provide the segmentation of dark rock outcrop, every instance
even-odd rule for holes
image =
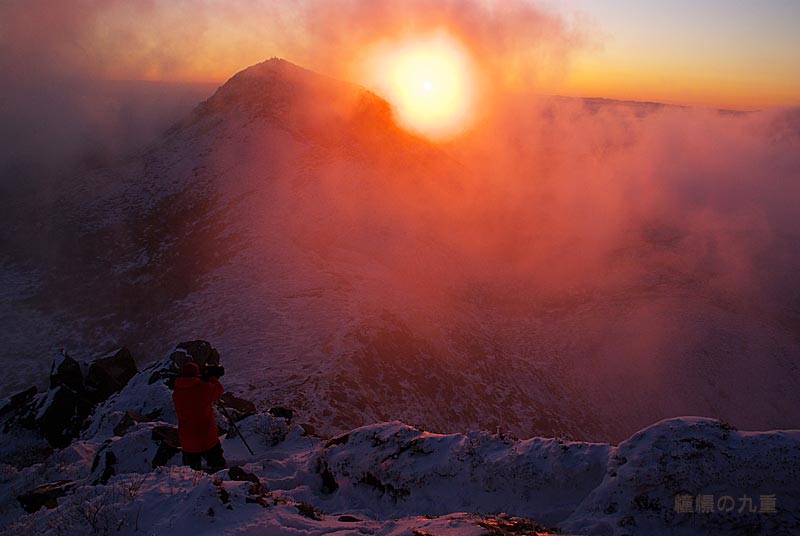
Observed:
[[[330,494],[336,491],[340,487],[330,467],[326,457],[322,457],[317,460],[317,473],[321,475],[322,483],[321,490],[323,494]]]
[[[26,512],[31,513],[38,511],[43,506],[52,509],[57,507],[57,499],[64,496],[71,489],[72,480],[62,480],[54,482],[45,484],[34,489],[17,497],[21,505]]]
[[[65,386],[77,392],[82,391],[84,387],[83,375],[80,365],[62,349],[59,357],[54,360],[51,366],[50,379],[50,389],[54,389],[61,386]]]
[[[12,395],[0,410],[0,418],[4,419],[2,429],[3,433],[8,433],[13,430],[18,429],[32,430],[36,428],[36,407],[39,401],[40,396],[37,392],[37,388],[35,386],[23,391]]]
[[[257,409],[254,403],[248,400],[239,397],[229,392],[225,392],[221,397],[220,401],[225,408],[228,409],[234,421],[239,421],[256,413]]]
[[[168,425],[154,427],[151,438],[158,443],[158,449],[156,454],[153,459],[152,464],[153,468],[166,465],[172,457],[181,452],[181,445],[177,427]]]
[[[109,450],[105,452],[105,462],[104,469],[98,480],[94,483],[107,484],[111,477],[117,473],[116,467],[117,459],[116,455],[113,451]]]
[[[260,479],[254,474],[246,471],[240,466],[234,466],[229,469],[228,474],[230,479],[234,481],[248,481],[256,485],[261,486]]]
[[[144,422],[150,422],[152,419],[137,412],[131,411],[127,411],[118,424],[114,427],[113,432],[116,436],[123,436],[133,425]]]
[[[101,358],[97,359],[90,364],[85,381],[87,388],[93,395],[97,402],[102,402],[123,388],[138,371],[135,361],[127,348],[122,347]]]
[[[0,417],[1,417],[9,413],[16,412],[32,401],[38,391],[37,386],[33,386],[26,390],[16,393],[8,398],[7,402],[0,408]]]
[[[61,385],[48,392],[47,398],[43,401],[36,420],[37,427],[51,446],[58,448],[63,448],[69,445],[73,438],[77,437],[86,419],[90,415],[93,404],[91,400],[84,391],[76,391],[65,385]]]
[[[268,411],[271,415],[275,417],[285,419],[287,425],[290,425],[293,417],[293,410],[289,408],[278,406],[270,408]]]
[[[138,371],[128,349],[122,348],[112,353],[96,360],[88,367],[88,372],[85,378],[80,364],[63,350],[51,365],[49,391],[38,394],[35,387],[13,395],[0,410],[0,415],[3,419],[2,433],[9,433],[14,430],[24,429],[38,431],[53,448],[65,448],[83,429],[95,406],[123,388]]]

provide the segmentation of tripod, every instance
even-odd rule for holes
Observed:
[[[217,402],[216,405],[225,416],[228,420],[231,426],[236,433],[241,439],[252,456],[254,453],[231,416],[230,415],[225,407],[219,402]]]

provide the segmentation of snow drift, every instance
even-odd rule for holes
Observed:
[[[328,438],[316,436],[306,423],[299,423],[284,411],[280,418],[264,408],[238,416],[238,427],[256,451],[251,456],[231,431],[222,441],[231,467],[211,475],[179,466],[178,449],[164,457],[165,436],[155,432],[175,427],[170,402],[171,361],[166,356],[135,375],[122,389],[94,408],[78,438],[64,448],[15,465],[3,463],[0,517],[3,533],[80,534],[188,533],[193,534],[411,534],[531,534],[559,528],[565,534],[788,534],[800,529],[795,514],[800,507],[796,468],[800,466],[800,431],[741,432],[718,420],[695,417],[668,419],[642,430],[617,446],[546,438],[517,439],[497,433],[435,434],[397,422],[377,423]],[[678,497],[714,496],[712,511],[679,510]],[[5,430],[1,453],[5,461],[19,444],[19,430]],[[720,499],[750,497],[756,510],[728,506]],[[129,419],[154,407],[162,411],[137,420]],[[764,509],[760,497],[772,497],[774,510]],[[232,430],[222,418],[220,429]]]

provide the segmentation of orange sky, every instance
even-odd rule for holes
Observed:
[[[793,0],[771,0],[760,2],[713,0],[698,2],[683,0],[636,2],[629,0],[568,0],[560,6],[587,17],[598,31],[596,45],[575,52],[570,72],[562,83],[563,93],[743,108],[800,104],[800,39],[797,29],[800,22],[800,3]]]
[[[7,3],[0,14],[0,44],[17,49],[26,70],[43,57],[64,71],[97,78],[223,82],[237,71],[276,55],[318,71],[366,85],[366,81],[354,79],[351,64],[359,49],[388,34],[426,32],[443,26],[467,41],[477,63],[483,65],[499,85],[521,80],[513,89],[552,94],[619,98],[742,108],[800,104],[800,2],[793,0],[748,1],[736,0],[656,0],[645,2],[630,0],[437,0],[358,0],[347,2],[308,0],[293,2],[242,0],[219,2],[212,0],[114,0],[69,4],[45,0]]]

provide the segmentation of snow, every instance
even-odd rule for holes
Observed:
[[[793,521],[789,525],[795,533],[800,529],[800,523],[794,516],[800,509],[800,487],[797,482],[800,453],[800,430],[759,432],[739,432],[716,420],[699,417],[683,417],[661,421],[637,433],[614,449],[605,478],[585,499],[580,506],[561,526],[567,530],[597,534],[615,534],[621,532],[620,526],[633,526],[644,533],[655,534],[670,525],[670,534],[691,536],[695,534],[732,533],[749,529],[758,534],[776,534],[788,529],[779,527],[778,514],[739,512],[739,497],[751,497],[758,506],[760,495],[776,495],[779,509]],[[737,501],[735,511],[727,513],[677,513],[674,508],[675,495],[683,493],[693,496],[712,495],[716,500],[728,495]],[[609,513],[611,505],[617,505],[618,511]],[[608,532],[612,526],[618,532]]]
[[[643,265],[644,281],[628,280],[618,288],[577,290],[546,300],[520,283],[494,288],[487,282],[456,286],[465,267],[438,234],[421,232],[413,224],[425,216],[427,185],[450,181],[425,169],[441,170],[442,162],[405,138],[394,139],[394,165],[376,157],[368,148],[308,124],[320,110],[303,100],[320,85],[343,99],[364,97],[359,90],[275,60],[237,76],[195,114],[139,156],[78,179],[65,194],[63,220],[78,230],[73,238],[98,255],[97,259],[70,258],[48,270],[35,271],[8,263],[0,264],[0,316],[4,330],[4,363],[15,363],[0,380],[0,396],[29,387],[57,348],[65,345],[76,359],[88,361],[125,342],[140,364],[159,356],[167,345],[200,337],[210,340],[221,351],[228,388],[262,405],[287,404],[321,433],[334,434],[365,424],[397,418],[440,433],[501,426],[521,437],[539,434],[618,442],[640,427],[665,416],[698,413],[722,417],[751,428],[793,427],[798,375],[796,337],[770,314],[759,315],[715,297],[695,273],[688,283],[656,266]],[[417,175],[421,204],[408,203],[399,214],[381,213],[377,199],[404,198],[409,168]],[[643,318],[664,326],[663,345],[657,349],[627,347]],[[412,245],[409,266],[395,267],[384,247]],[[634,239],[621,254],[658,259],[651,247]],[[362,134],[365,125],[339,119],[331,124],[344,135]],[[518,296],[529,305],[507,307],[497,296]],[[638,356],[649,356],[660,368],[635,365]],[[640,378],[641,370],[658,370],[658,378]],[[290,104],[313,113],[293,116]]]
[[[79,534],[94,531],[127,534],[361,534],[410,536],[414,534],[486,534],[489,526],[505,524],[557,528],[564,534],[621,535],[639,532],[654,536],[725,533],[743,525],[764,536],[800,529],[793,512],[800,511],[800,492],[797,470],[800,465],[800,430],[740,433],[722,421],[699,417],[673,418],[645,428],[617,446],[537,437],[521,440],[483,431],[460,434],[432,434],[397,421],[371,424],[330,439],[307,435],[301,425],[261,412],[237,422],[255,453],[251,455],[238,437],[222,437],[228,467],[239,466],[259,482],[235,480],[230,468],[211,475],[181,466],[178,454],[164,466],[153,469],[152,462],[158,447],[151,434],[156,427],[174,423],[166,410],[158,420],[133,424],[121,437],[112,432],[128,403],[141,410],[163,398],[164,381],[146,382],[153,370],[166,363],[161,361],[134,377],[126,388],[96,410],[91,427],[67,448],[28,468],[1,467],[0,524],[8,533]],[[673,508],[678,493],[742,496],[777,495],[777,513],[684,514]],[[75,482],[56,508],[25,514],[15,497],[39,485],[65,479]],[[108,452],[114,453],[114,471],[107,474],[105,460]]]
[[[363,222],[336,211],[336,197],[364,207],[394,171],[341,142],[306,138],[302,125],[285,124],[285,106],[267,119],[240,98],[261,83],[257,81],[223,91],[234,105],[225,114],[196,116],[139,158],[89,176],[70,193],[68,218],[98,250],[119,281],[132,281],[132,288],[112,288],[106,271],[77,272],[81,281],[99,282],[60,296],[69,306],[53,306],[51,297],[36,294],[49,274],[3,262],[0,266],[0,315],[12,369],[2,380],[3,393],[27,387],[53,355],[52,344],[66,344],[74,357],[87,361],[126,340],[142,344],[133,353],[144,363],[172,343],[206,336],[222,351],[226,387],[264,407],[273,403],[292,406],[300,422],[313,424],[321,436],[343,433],[338,442],[306,435],[301,427],[261,413],[237,423],[256,453],[250,456],[239,438],[223,438],[227,460],[258,476],[268,493],[250,494],[249,484],[230,480],[228,470],[211,477],[174,464],[153,470],[153,428],[176,422],[169,388],[149,379],[165,362],[154,363],[98,408],[77,442],[28,468],[0,467],[0,526],[5,533],[86,534],[88,507],[95,507],[94,521],[122,534],[410,534],[413,529],[435,534],[483,534],[478,522],[521,516],[577,534],[709,534],[745,526],[755,534],[798,533],[798,431],[738,432],[709,419],[691,417],[661,421],[617,445],[542,438],[523,439],[465,429],[500,426],[520,435],[543,429],[599,438],[624,433],[662,416],[700,409],[756,422],[792,422],[797,385],[797,341],[777,324],[759,321],[682,283],[645,282],[599,294],[576,295],[513,315],[495,308],[481,288],[426,288],[452,307],[443,314],[408,289],[367,246],[343,239],[369,228],[369,240],[386,244],[391,226],[373,213]],[[657,394],[595,365],[625,349],[614,345],[640,317],[677,318],[664,363],[711,348],[694,366],[665,377]],[[672,508],[675,492],[693,494],[778,495],[778,515],[677,514]],[[55,509],[25,515],[15,497],[39,485],[61,479],[78,482]],[[412,273],[453,270],[446,245],[415,235],[424,252]],[[134,424],[121,438],[113,432],[127,410],[154,415],[152,422]],[[33,449],[37,441],[18,433],[3,434],[3,451]],[[118,473],[100,485],[104,461],[91,469],[98,454],[114,452]],[[182,206],[200,210],[203,217],[177,223],[167,218]],[[173,263],[189,257],[203,268],[172,275]],[[299,513],[303,502],[323,511],[320,521]],[[293,95],[290,83],[275,87],[281,104]],[[322,490],[326,467],[339,489]],[[302,210],[304,227],[287,225]],[[424,426],[382,421],[398,418]],[[630,254],[647,254],[638,244]],[[590,377],[607,373],[607,383]],[[362,521],[338,521],[345,514]]]

